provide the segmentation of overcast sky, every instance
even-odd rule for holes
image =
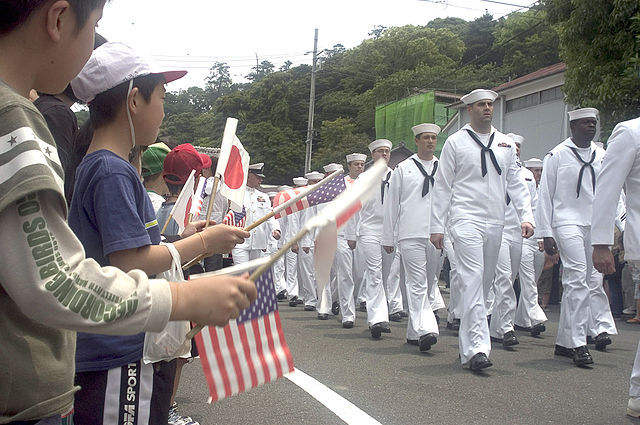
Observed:
[[[121,41],[149,56],[163,69],[188,69],[189,75],[169,85],[167,90],[174,91],[196,85],[203,86],[209,68],[214,61],[228,62],[234,82],[242,82],[256,62],[256,54],[259,61],[268,60],[278,68],[288,59],[295,65],[311,62],[311,54],[304,54],[313,50],[314,28],[319,30],[318,50],[329,48],[338,43],[348,49],[359,45],[375,26],[423,25],[438,17],[456,16],[471,21],[487,11],[497,18],[519,9],[513,5],[532,6],[533,0],[324,0],[320,1],[298,0],[225,0],[111,0],[107,5],[97,31],[111,41]]]

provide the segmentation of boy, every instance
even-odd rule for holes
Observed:
[[[164,160],[171,149],[164,143],[159,142],[149,146],[142,155],[142,171],[143,183],[154,208],[156,214],[164,202],[168,192],[167,186],[162,176],[163,166]]]
[[[80,243],[66,224],[66,204],[63,194],[62,171],[53,139],[42,116],[27,98],[31,88],[48,93],[59,93],[80,70],[90,55],[93,45],[94,28],[102,13],[105,0],[38,1],[6,0],[0,3],[0,118],[0,165],[4,168],[0,183],[0,234],[5,245],[12,244],[0,259],[0,409],[0,424],[15,421],[45,424],[62,424],[61,415],[71,411],[73,407],[75,332],[62,329],[97,331],[114,334],[129,334],[144,331],[161,331],[169,320],[191,320],[201,323],[223,324],[256,298],[255,286],[244,278],[202,279],[180,285],[162,280],[150,281],[145,274],[136,270],[125,273],[113,268],[102,268],[93,260],[86,260]]]
[[[170,269],[172,260],[166,247],[160,246],[160,229],[152,205],[135,169],[127,160],[132,147],[150,145],[156,140],[164,114],[164,85],[185,75],[186,71],[155,72],[147,62],[125,44],[109,42],[96,49],[79,75],[71,83],[77,98],[88,104],[94,135],[86,155],[76,172],[76,181],[69,216],[69,224],[81,241],[87,254],[103,266],[111,265],[127,271],[138,267],[150,276]],[[130,395],[135,392],[138,408],[135,413],[137,419],[149,414],[150,423],[166,423],[176,361],[142,365],[143,333],[126,337],[79,333],[76,354],[76,384],[83,388],[76,396],[75,419],[76,424],[114,423],[123,421],[117,417],[128,410]],[[235,244],[243,241],[244,230],[225,226],[214,226],[174,243],[184,262],[202,253],[230,251]],[[146,392],[142,386],[134,388],[119,384],[122,376],[135,376],[142,380],[148,379],[153,390]],[[204,164],[195,152],[193,167],[199,175]]]

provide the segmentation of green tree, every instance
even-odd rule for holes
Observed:
[[[637,116],[640,109],[640,69],[638,61],[640,54],[640,3],[636,0],[596,0],[585,2],[566,0],[545,0],[544,4],[550,23],[558,27],[560,42],[560,56],[567,65],[566,79],[564,89],[568,102],[578,106],[599,108],[603,124],[605,137],[617,122],[623,121]]]
[[[344,118],[339,118],[332,121],[323,121],[321,125],[320,138],[317,142],[317,147],[312,158],[312,169],[319,169],[323,166],[333,162],[342,164],[346,167],[345,156],[350,153],[359,152],[361,153],[368,152],[368,145],[371,141],[368,135],[357,131],[356,125],[350,119]]]
[[[213,66],[210,69],[210,73],[206,80],[206,88],[213,93],[213,100],[230,93],[233,83],[230,73],[230,68],[228,64],[224,62],[215,62]]]

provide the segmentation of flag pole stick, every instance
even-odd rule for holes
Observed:
[[[300,192],[299,194],[273,209],[271,212],[259,219],[250,225],[244,228],[245,231],[249,231],[252,230],[272,217],[291,205],[292,205],[313,191],[324,185],[330,181],[339,174],[340,174],[344,171],[337,170],[332,173],[324,178],[314,185],[310,186],[305,190]]]
[[[172,220],[173,216],[173,214],[169,214],[169,215],[160,233],[163,234],[166,230],[170,221]]]
[[[205,227],[206,229],[209,225],[216,193],[220,182],[220,176],[215,176],[214,181],[207,209]],[[204,258],[204,254],[200,254],[193,259],[181,267],[185,270],[202,260]]]
[[[269,261],[268,261],[257,268],[249,277],[250,281],[254,282],[280,258],[291,248],[299,242],[311,229],[311,227],[306,226],[297,233],[297,234],[270,257]],[[186,336],[187,341],[191,339],[204,328],[204,325],[196,325]]]

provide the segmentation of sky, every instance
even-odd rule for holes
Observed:
[[[111,0],[106,6],[97,31],[111,41],[119,41],[129,45],[150,58],[161,70],[184,69],[189,71],[186,77],[167,86],[168,91],[175,91],[194,86],[204,86],[211,65],[216,61],[227,62],[234,82],[246,82],[245,77],[256,64],[256,54],[259,61],[267,60],[274,64],[276,71],[287,59],[295,65],[311,64],[314,39],[314,29],[318,29],[318,51],[341,43],[347,49],[358,46],[376,25],[386,26],[425,25],[433,19],[453,16],[468,20],[476,19],[488,11],[495,19],[520,9],[517,5],[526,7],[533,5],[533,0],[327,0],[313,2],[308,0],[225,0],[183,0],[179,2],[166,0]]]

